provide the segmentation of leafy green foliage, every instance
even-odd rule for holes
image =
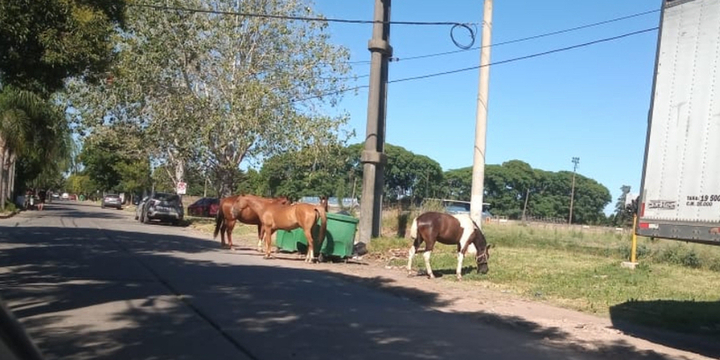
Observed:
[[[448,199],[457,200],[468,201],[471,199],[472,183],[472,167],[464,167],[466,168],[454,169],[444,172],[444,177],[446,184],[445,191],[445,195]]]
[[[566,221],[569,215],[569,208],[572,178],[573,174],[567,171],[551,172],[531,168],[529,164],[518,160],[512,160],[499,165],[485,165],[484,201],[491,204],[490,208],[493,214],[517,219],[521,217],[526,197],[529,193],[527,215],[531,217]],[[604,208],[611,200],[609,189],[593,180],[576,173],[575,198],[573,208],[573,223],[596,224],[605,222]],[[471,196],[472,168],[466,167],[445,172],[444,176],[447,186],[445,194],[452,199],[469,201]]]
[[[318,156],[318,152],[309,148],[272,157],[265,161],[259,175],[268,185],[267,191],[256,186],[255,189],[272,196],[283,195],[296,199],[303,196],[327,196],[348,197],[361,194],[362,166],[360,159],[364,144],[356,144],[346,147],[330,146],[320,152],[324,156]],[[437,162],[425,156],[417,155],[399,146],[386,144],[387,163],[385,169],[385,198],[394,201],[405,198],[420,201],[428,195],[433,196],[443,192],[442,169]]]
[[[626,198],[630,193],[631,187],[627,185],[623,185],[621,188],[621,194],[618,198],[615,206],[615,210],[613,219],[612,224],[616,226],[631,227],[633,219],[633,215],[637,209],[635,206],[635,199],[632,199],[632,205],[626,207]]]
[[[125,4],[124,0],[111,1],[99,0],[0,0],[0,82],[46,95],[62,88],[64,79],[70,76],[86,73],[99,74],[105,70],[112,60],[112,44],[109,40],[116,26],[122,25]]]
[[[98,132],[86,138],[83,148],[79,155],[79,159],[84,166],[83,174],[89,177],[97,188],[96,190],[119,192],[130,192],[137,193],[149,188],[151,184],[150,179],[150,162],[147,156],[130,154],[125,148],[131,141],[130,135],[118,139],[118,132],[111,128],[107,128],[102,132]]]
[[[57,185],[62,173],[68,168],[72,145],[70,130],[61,110],[58,106],[32,92],[9,86],[0,89],[0,208],[4,205],[6,199],[24,190],[26,186],[46,188]]]
[[[66,183],[65,188],[69,193],[76,194],[83,194],[88,195],[95,192],[98,188],[96,184],[91,180],[90,176],[82,174],[72,174],[66,179]]]
[[[338,143],[340,130],[346,121],[346,115],[331,117],[319,115],[318,107],[334,106],[344,86],[343,77],[349,70],[347,49],[331,44],[327,24],[319,22],[293,22],[277,19],[152,10],[147,8],[128,8],[126,30],[114,38],[118,51],[112,83],[88,84],[82,77],[72,80],[65,102],[78,110],[77,122],[89,133],[110,123],[119,123],[129,128],[142,130],[146,135],[149,155],[156,161],[169,164],[173,168],[172,179],[175,183],[185,178],[185,168],[194,163],[202,164],[222,194],[234,191],[241,176],[239,166],[246,159],[263,159],[289,151],[307,150],[316,152]],[[294,16],[320,16],[302,0],[253,0],[241,2],[242,11]],[[149,1],[150,3],[237,12],[238,3],[233,0],[205,1]]]

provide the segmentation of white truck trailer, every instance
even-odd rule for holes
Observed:
[[[644,162],[638,208],[637,235],[644,236],[720,245],[720,0],[663,0],[651,103],[648,121]]]

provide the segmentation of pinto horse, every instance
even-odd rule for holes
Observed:
[[[239,197],[234,206],[240,209],[248,207],[258,214],[261,223],[263,236],[265,243],[265,259],[271,258],[271,237],[274,232],[278,230],[283,230],[290,231],[298,228],[302,228],[308,243],[308,251],[305,260],[307,262],[312,262],[315,256],[314,251],[314,242],[311,231],[319,217],[321,220],[321,227],[319,233],[319,245],[321,248],[327,228],[327,215],[326,211],[327,203],[318,206],[305,203],[297,203],[289,205],[276,203],[264,202],[254,198],[246,197]]]
[[[225,247],[225,235],[227,235],[229,248],[233,250],[232,234],[236,221],[251,225],[257,225],[258,229],[258,238],[263,239],[261,224],[258,216],[251,208],[239,208],[235,207],[237,200],[242,197],[252,198],[258,201],[271,203],[288,204],[290,203],[287,197],[266,198],[249,194],[239,195],[229,196],[221,199],[219,209],[216,218],[216,224],[213,239],[215,239],[220,232],[221,238],[221,247]]]
[[[489,249],[492,245],[488,245],[484,234],[474,221],[467,214],[452,215],[436,212],[425,212],[414,219],[411,228],[410,235],[413,240],[413,244],[409,250],[407,269],[410,274],[413,258],[420,244],[425,241],[425,251],[423,255],[428,276],[434,278],[430,262],[431,253],[436,242],[449,245],[457,245],[457,256],[458,260],[456,274],[459,281],[462,277],[461,270],[464,256],[472,243],[477,248],[476,261],[478,268],[478,273],[486,274],[488,271]]]

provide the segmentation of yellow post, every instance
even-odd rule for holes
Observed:
[[[633,220],[632,235],[631,256],[631,260],[630,258],[631,263],[636,263],[636,258],[637,238],[636,231],[637,219],[637,215],[633,213]]]

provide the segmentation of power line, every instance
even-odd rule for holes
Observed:
[[[649,29],[640,30],[611,37],[596,40],[580,44],[570,46],[533,54],[490,63],[486,66],[498,65],[533,58],[570,50],[605,42],[613,41],[619,39],[653,31],[658,29],[658,27],[648,28]],[[428,78],[457,73],[466,71],[479,69],[481,65],[442,72],[406,78],[388,81],[390,83],[394,83]]]
[[[144,4],[127,4],[129,6],[149,8],[157,10],[170,11],[178,11],[198,13],[203,13],[221,15],[226,15],[276,19],[315,22],[329,22],[359,24],[373,24],[380,23],[384,24],[401,25],[434,26],[477,25],[477,23],[441,22],[404,21],[390,21],[386,22],[382,21],[332,18],[310,17],[281,15],[250,13],[204,9]]]
[[[514,58],[493,62],[486,66],[499,65],[528,59],[571,50],[597,44],[616,40],[657,30],[658,26],[619,35],[600,39],[588,42],[565,47],[542,52]],[[470,67],[447,71],[411,77],[391,80],[387,83],[396,83],[423,79],[453,74],[478,69],[482,66],[478,65]],[[370,87],[367,84],[350,88],[331,92],[319,95],[290,101],[293,103],[305,101],[338,94],[350,91],[357,90]]]
[[[458,50],[414,56],[403,58],[391,58],[390,60],[394,62],[420,59],[447,55],[464,52],[471,50],[477,50],[486,47],[495,47],[542,38],[580,30],[638,17],[658,12],[661,10],[657,9],[633,14],[616,18],[579,26],[541,34],[495,43],[490,45],[486,45],[470,48],[466,50]],[[354,62],[350,62],[350,64],[369,64],[371,61],[356,61]]]

